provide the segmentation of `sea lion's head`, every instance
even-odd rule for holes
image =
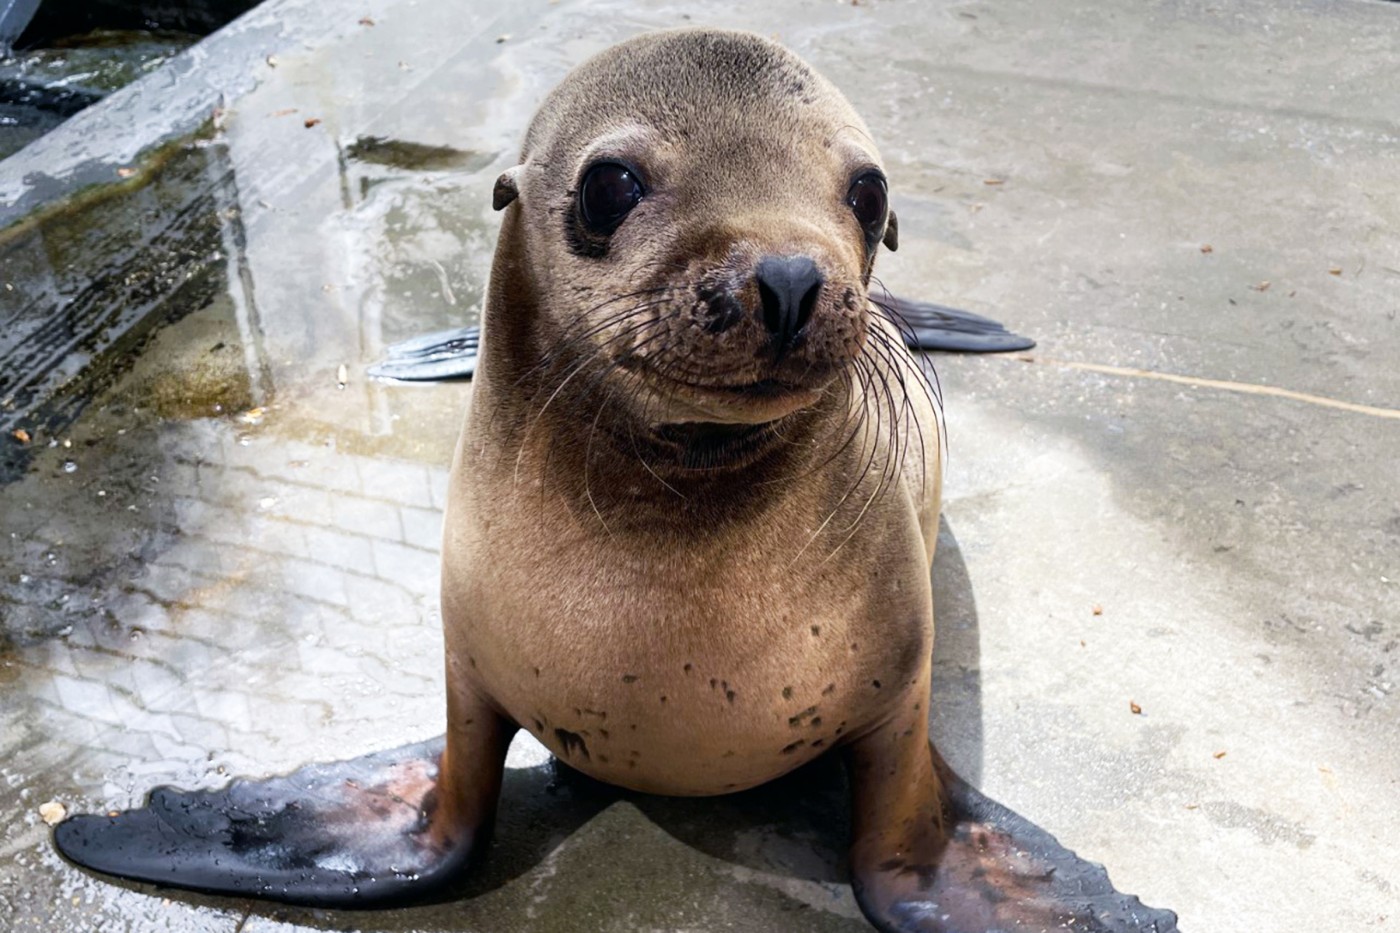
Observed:
[[[888,206],[886,176],[864,124],[840,92],[787,49],[757,35],[730,31],[680,30],[648,34],[613,47],[580,65],[550,94],[529,128],[520,163],[496,183],[495,206],[521,212],[513,233],[529,265],[535,331],[544,350],[581,366],[604,365],[614,401],[648,426],[769,424],[817,403],[835,385],[849,382],[870,334],[869,276],[878,246],[895,247],[895,219]]]

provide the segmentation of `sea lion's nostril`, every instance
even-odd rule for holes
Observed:
[[[811,317],[824,280],[815,262],[808,256],[768,256],[759,261],[755,270],[755,278],[758,288],[764,325],[775,341],[780,351],[789,347]]]

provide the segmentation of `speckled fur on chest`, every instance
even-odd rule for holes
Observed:
[[[507,713],[567,763],[599,779],[645,791],[670,794],[715,794],[764,783],[827,751],[881,719],[913,685],[931,649],[932,625],[926,574],[915,556],[906,566],[815,574],[731,571],[731,581],[633,573],[607,564],[495,593],[489,600],[493,618],[477,618],[468,637],[474,674]],[[608,580],[608,585],[579,587],[577,580]]]

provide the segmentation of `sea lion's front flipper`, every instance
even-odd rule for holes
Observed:
[[[476,368],[480,339],[480,327],[469,326],[431,333],[390,346],[387,350],[385,359],[369,367],[368,373],[371,377],[401,381],[440,381],[473,377]]]
[[[450,888],[490,832],[505,752],[513,726],[487,727],[498,734],[471,746],[488,757],[455,768],[456,780],[439,783],[439,767],[447,768],[443,738],[342,762],[308,765],[285,777],[236,781],[221,790],[187,792],[165,787],[152,790],[145,806],[112,816],[78,815],[57,825],[53,840],[62,854],[79,865],[124,878],[217,894],[252,897],[320,907],[364,908],[429,899]]]
[[[871,293],[872,302],[896,324],[910,349],[978,353],[994,353],[1026,350],[1035,347],[1035,340],[1012,333],[997,321],[966,311],[937,304],[902,298],[877,289]]]
[[[1082,933],[1178,933],[1175,914],[1144,906],[1138,898],[1115,891],[1103,866],[1079,858],[1045,831],[976,791],[946,768],[921,735],[902,743],[883,732],[857,743],[852,752],[856,839],[851,860],[857,899],[872,922],[885,933],[1039,933],[1072,930]]]

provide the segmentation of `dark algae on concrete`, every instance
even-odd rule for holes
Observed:
[[[0,480],[17,476],[37,443],[45,443],[74,421],[89,400],[130,364],[157,329],[205,306],[227,290],[231,256],[242,240],[236,180],[226,154],[211,130],[166,144],[133,169],[128,178],[82,192],[71,199],[38,212],[0,232],[0,431]]]

